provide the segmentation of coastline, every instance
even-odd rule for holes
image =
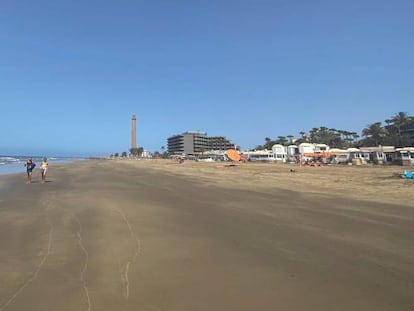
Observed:
[[[0,177],[4,175],[17,174],[22,172],[25,173],[25,169],[24,165],[26,157],[19,157],[20,159],[14,162],[8,163],[9,164],[3,163],[0,166]],[[85,160],[87,159],[79,158],[74,158],[62,157],[60,158],[52,158],[48,160],[49,164],[53,165],[54,166],[56,165],[72,163],[72,162]],[[38,166],[39,165],[41,161],[41,157],[37,157],[35,162]],[[36,170],[39,168],[37,167],[34,169]]]
[[[361,311],[410,310],[414,309],[413,282],[414,250],[412,246],[414,221],[414,209],[406,200],[412,198],[412,184],[393,176],[402,168],[346,167],[305,168],[297,167],[292,173],[289,166],[253,164],[231,166],[221,163],[178,163],[164,160],[134,161],[110,161],[91,160],[65,164],[54,167],[48,183],[24,184],[24,177],[15,174],[2,177],[8,184],[0,199],[0,234],[8,239],[0,239],[0,310],[134,310],[138,309],[179,311],[184,310],[272,310],[276,304],[280,310],[354,310]]]

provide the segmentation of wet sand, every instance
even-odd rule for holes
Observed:
[[[34,183],[26,186],[24,173],[0,177],[0,311],[7,310],[169,310],[414,310],[414,181],[401,179],[402,167],[299,167],[286,165],[248,164],[229,166],[225,163],[179,163],[161,160],[143,161],[108,161],[79,162],[50,168],[49,182],[40,184],[40,173],[34,176]]]

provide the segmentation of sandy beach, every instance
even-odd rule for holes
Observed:
[[[396,166],[382,167],[366,166],[306,167],[272,164],[242,164],[185,162],[181,164],[167,160],[90,160],[51,167],[48,182],[40,184],[40,173],[36,170],[32,185],[25,185],[25,173],[0,177],[0,311],[31,310],[100,310],[196,311],[228,310],[414,310],[414,180],[404,180],[400,176],[404,168]]]

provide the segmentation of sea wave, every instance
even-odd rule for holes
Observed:
[[[22,161],[21,159],[15,157],[5,156],[0,156],[0,162],[1,164],[18,163]]]
[[[0,175],[17,173],[21,172],[25,172],[24,163],[30,158],[39,166],[44,157],[36,156],[31,157],[29,156],[18,156],[2,155],[0,158]],[[49,157],[48,161],[50,165],[57,164],[63,164],[72,162],[78,160],[83,160],[79,158],[63,157]]]

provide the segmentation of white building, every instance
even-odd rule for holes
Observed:
[[[308,143],[302,143],[298,146],[298,150],[301,155],[304,155],[306,153],[314,153],[315,148],[314,144]]]
[[[251,162],[258,161],[275,161],[272,150],[270,150],[264,149],[266,150],[262,150],[248,151],[242,153],[246,156],[247,156],[248,161],[253,161]]]
[[[319,153],[328,152],[330,148],[328,145],[324,144],[314,144],[314,153]]]
[[[280,161],[284,163],[287,161],[287,147],[284,146],[280,144],[276,144],[272,146],[272,151],[274,160],[276,161]]]
[[[396,149],[397,153],[397,162],[399,162],[403,165],[414,165],[414,147],[405,147],[403,148],[398,148]]]

